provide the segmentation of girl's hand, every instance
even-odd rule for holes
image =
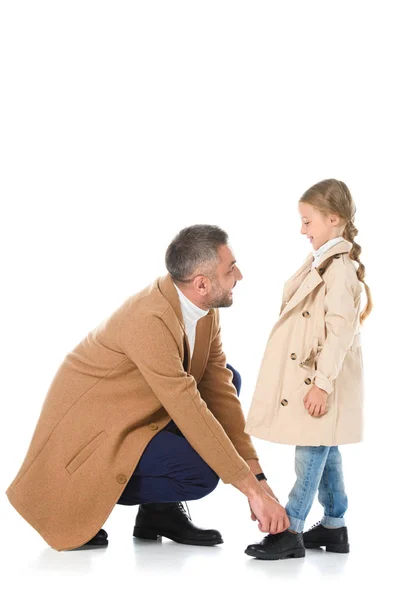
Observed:
[[[310,415],[317,418],[323,416],[327,412],[326,403],[328,393],[314,385],[307,394],[304,399],[304,405],[306,409]]]

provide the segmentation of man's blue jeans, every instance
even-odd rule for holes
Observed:
[[[348,502],[344,486],[341,455],[337,446],[296,446],[295,455],[295,468],[297,480],[289,495],[286,511],[290,521],[290,531],[303,532],[306,518],[310,510],[315,497],[318,490],[318,499],[324,510],[324,515],[321,521],[322,525],[329,528],[336,528],[345,526],[344,515],[348,506]]]

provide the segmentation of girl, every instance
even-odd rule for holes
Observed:
[[[265,537],[261,543],[248,546],[246,553],[257,558],[272,559],[305,556],[305,548],[325,547],[327,551],[346,553],[350,551],[344,519],[347,504],[339,445],[362,441],[363,366],[359,328],[372,309],[371,292],[364,281],[365,268],[359,259],[361,248],[353,239],[359,233],[354,224],[355,206],[347,186],[341,181],[330,179],[319,182],[304,193],[299,202],[299,210],[302,222],[301,233],[309,239],[313,249],[302,266],[285,284],[280,315],[269,336],[245,430],[248,434],[274,442],[296,445],[295,456],[296,482],[289,495],[286,511],[290,521],[290,528],[282,533]],[[303,535],[304,523],[317,492],[324,511],[322,522]],[[360,303],[362,288],[360,281],[364,284],[368,303],[360,316]]]

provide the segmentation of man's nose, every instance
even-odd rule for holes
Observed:
[[[239,268],[237,266],[236,269],[237,271],[236,276],[236,280],[242,280],[243,278],[243,276]]]

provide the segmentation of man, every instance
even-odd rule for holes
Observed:
[[[128,300],[66,356],[50,387],[24,463],[7,492],[10,502],[53,548],[60,550],[73,549],[84,545],[107,546],[107,534],[101,528],[116,503],[139,505],[134,531],[137,537],[154,539],[164,536],[181,543],[208,545],[222,543],[219,531],[198,529],[185,514],[181,501],[204,497],[215,488],[219,479],[234,486],[248,497],[253,520],[258,520],[260,531],[275,533],[285,530],[289,524],[285,511],[277,501],[266,481],[250,438],[244,431],[244,417],[221,344],[218,308],[230,306],[233,301],[233,289],[242,276],[228,243],[228,235],[216,226],[196,225],[182,230],[171,243],[166,252],[167,274]]]

